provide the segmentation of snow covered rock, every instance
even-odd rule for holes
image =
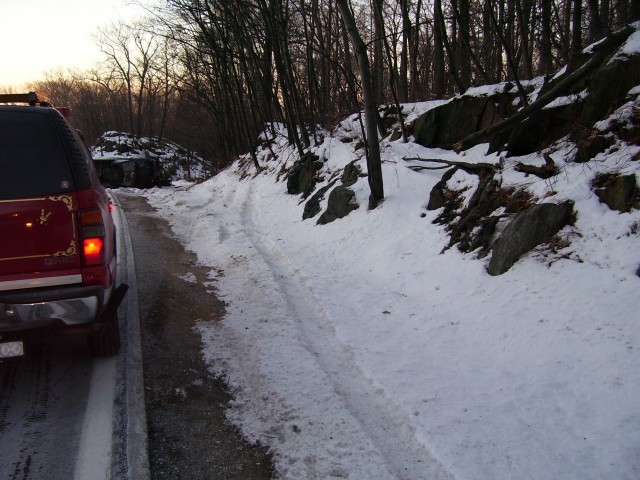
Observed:
[[[344,186],[338,186],[332,190],[329,197],[327,210],[322,214],[317,223],[320,224],[327,224],[339,218],[342,218],[349,214],[350,212],[359,208],[356,197],[355,192]]]
[[[595,191],[601,202],[609,206],[612,210],[616,210],[623,213],[628,212],[633,208],[638,208],[640,205],[640,188],[637,186],[635,174],[621,176],[611,175],[601,175],[597,176],[593,183]]]
[[[308,153],[294,163],[293,167],[290,169],[287,180],[287,192],[293,195],[302,194],[306,199],[313,191],[316,184],[316,174],[322,167],[322,162],[318,161],[319,157],[316,155]]]
[[[574,222],[573,201],[568,200],[558,204],[547,203],[537,204],[525,211],[515,216],[494,244],[492,256],[487,269],[488,273],[494,276],[504,273],[524,254],[528,252],[538,245],[549,241],[565,226]]]

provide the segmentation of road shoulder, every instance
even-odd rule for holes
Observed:
[[[141,329],[146,411],[149,440],[149,460],[152,479],[209,479],[213,478],[236,479],[269,479],[273,476],[270,458],[263,447],[248,444],[234,427],[227,422],[225,416],[226,407],[231,398],[223,381],[212,376],[203,361],[201,353],[201,338],[194,329],[196,322],[220,322],[224,314],[224,305],[215,295],[210,284],[209,269],[199,266],[194,255],[185,251],[174,238],[167,223],[158,217],[143,197],[123,192],[118,194],[128,219],[136,261]]]

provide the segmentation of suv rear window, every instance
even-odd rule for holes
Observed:
[[[58,131],[48,112],[36,111],[29,107],[21,111],[0,111],[0,199],[21,198],[66,193],[73,189],[73,177]]]

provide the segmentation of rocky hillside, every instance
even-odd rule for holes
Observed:
[[[423,216],[432,211],[437,212],[434,221],[448,232],[449,241],[442,245],[443,249],[456,248],[480,258],[489,257],[487,269],[492,276],[504,273],[522,256],[535,249],[546,262],[572,257],[571,242],[586,234],[578,220],[593,219],[584,209],[592,209],[591,198],[597,198],[602,208],[621,213],[636,211],[640,208],[640,48],[640,24],[634,24],[587,48],[581,57],[552,77],[471,89],[463,95],[444,101],[402,106],[402,120],[395,109],[380,110],[390,131],[382,143],[383,162],[396,168],[408,168],[431,179],[440,169],[439,179],[425,195]],[[323,225],[366,205],[360,198],[366,195],[366,165],[360,116],[354,115],[329,132],[301,158],[287,145],[285,133],[276,129],[264,134],[257,155],[262,174],[274,174],[276,181],[285,182],[287,194],[300,196],[300,216]],[[254,165],[248,156],[240,160],[238,168],[246,175],[256,174]],[[627,235],[640,236],[640,226],[636,215],[629,218]],[[410,141],[402,144],[402,129]],[[394,181],[386,175],[386,186]]]
[[[158,160],[159,169],[157,173],[160,184],[174,180],[198,181],[209,177],[211,173],[206,161],[194,153],[188,151],[176,143],[152,137],[136,137],[127,133],[108,131],[98,138],[96,145],[90,150],[95,161],[118,159],[149,158],[153,160]]]

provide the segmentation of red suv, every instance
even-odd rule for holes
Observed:
[[[33,337],[57,333],[86,334],[94,355],[105,356],[117,354],[120,347],[117,309],[128,288],[125,284],[116,287],[116,232],[110,209],[110,200],[97,175],[90,154],[78,132],[68,124],[63,114],[32,94],[0,95],[0,358],[23,355],[25,343]]]

